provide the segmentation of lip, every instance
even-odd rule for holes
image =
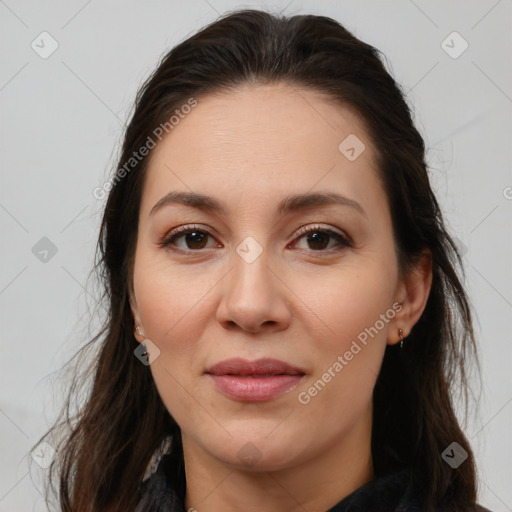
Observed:
[[[251,362],[242,358],[234,358],[219,362],[206,370],[206,373],[214,375],[239,375],[243,376],[252,375],[296,375],[305,373],[302,369],[293,366],[283,361],[270,358],[262,358]]]
[[[276,397],[294,388],[305,375],[304,371],[283,361],[268,358],[256,360],[252,362],[241,358],[236,358],[220,362],[209,368],[205,373],[209,375],[218,390],[229,398],[240,401],[265,401]]]

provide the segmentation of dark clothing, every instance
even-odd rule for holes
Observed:
[[[416,491],[409,471],[405,470],[370,481],[357,489],[333,507],[325,512],[426,512],[421,505],[420,493]],[[139,502],[135,512],[186,512],[184,504],[186,485],[182,464],[172,455],[163,455],[157,470],[151,477],[142,483],[139,489]],[[485,508],[475,505],[469,512],[490,512]]]

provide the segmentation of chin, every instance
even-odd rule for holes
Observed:
[[[243,469],[256,472],[263,471],[276,471],[281,470],[296,464],[299,453],[295,454],[293,449],[303,445],[302,442],[290,441],[294,437],[289,435],[283,430],[283,436],[270,438],[268,434],[272,430],[268,430],[262,435],[234,435],[230,439],[228,443],[224,443],[220,446],[210,446],[208,451],[219,460],[237,470]]]

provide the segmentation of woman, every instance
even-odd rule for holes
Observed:
[[[334,20],[317,16],[280,17],[251,9],[228,14],[171,50],[142,88],[127,130],[118,169],[111,182],[94,193],[99,197],[110,189],[100,232],[98,267],[104,280],[109,316],[103,331],[91,342],[102,341],[92,368],[93,388],[67,438],[63,436],[49,474],[58,470],[60,509],[68,511],[216,511],[221,510],[310,511],[456,511],[485,510],[476,504],[476,474],[473,453],[455,415],[451,397],[458,376],[466,391],[465,373],[470,356],[476,353],[468,299],[454,267],[462,261],[447,231],[428,178],[423,144],[399,87],[385,69],[376,49],[357,39]]]

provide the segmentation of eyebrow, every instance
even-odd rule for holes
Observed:
[[[283,199],[278,206],[277,211],[281,216],[292,212],[304,210],[314,207],[332,205],[340,205],[352,208],[364,216],[367,216],[366,212],[358,202],[337,193],[330,192],[328,193],[310,193],[291,195]],[[226,210],[222,203],[213,197],[197,193],[189,192],[185,192],[171,191],[163,197],[154,205],[149,214],[150,216],[160,209],[165,206],[176,204],[180,204],[200,209],[201,210],[218,214],[225,214]]]

